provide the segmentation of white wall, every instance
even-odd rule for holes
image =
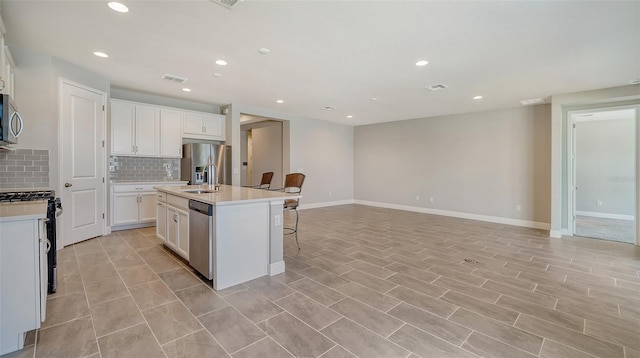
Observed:
[[[635,212],[635,117],[604,120],[578,122],[575,127],[576,157],[576,210],[581,212],[633,216]]]
[[[550,105],[540,105],[528,107],[402,121],[355,127],[354,133],[355,195],[356,200],[438,210],[453,213],[464,213],[532,222],[541,228],[550,221],[549,161],[550,157]],[[520,205],[521,211],[516,211],[516,205]]]

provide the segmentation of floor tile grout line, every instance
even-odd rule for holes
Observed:
[[[91,307],[89,304],[88,296],[86,290],[86,285],[84,281],[84,279],[80,273],[80,276],[83,287],[83,291],[84,293],[87,306],[91,320],[92,327],[95,339],[95,343],[100,357],[102,357],[102,355],[98,339],[97,330],[96,332],[95,324],[92,313],[91,312]],[[77,253],[76,248],[74,243],[73,249],[74,247],[74,252],[76,255],[76,261],[77,259]],[[100,243],[100,247],[101,247],[103,251],[104,249]],[[79,264],[78,262],[78,267],[80,270]]]
[[[143,313],[142,310],[139,305],[133,297],[133,293],[132,295],[130,288],[125,285],[125,287],[136,307],[144,322],[154,338],[160,349],[163,353],[166,358],[168,356],[162,347],[157,336],[153,331],[147,319]],[[148,265],[144,259],[138,252],[138,251],[130,245],[128,241],[127,241],[122,237],[121,237],[125,242],[125,243],[131,247],[139,258]],[[113,261],[109,255],[107,255],[109,261],[113,266]],[[116,271],[117,272],[124,285],[124,281],[122,278],[121,274],[116,270]],[[104,246],[98,241],[98,242],[104,250]],[[150,265],[149,268],[151,268]],[[198,323],[200,323],[199,320]]]

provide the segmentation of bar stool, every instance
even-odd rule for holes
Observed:
[[[264,189],[269,190],[270,188],[271,182],[274,175],[274,172],[266,172],[262,174],[262,176],[261,181],[259,185],[251,187],[253,188]]]
[[[306,176],[301,173],[292,173],[286,175],[284,187],[282,191],[290,193],[301,193],[302,186],[304,182]],[[286,199],[284,203],[284,210],[289,211],[294,211],[296,215],[295,227],[291,228],[283,228],[283,230],[287,230],[289,232],[284,233],[285,235],[294,234],[295,236],[297,246],[300,251],[300,248],[297,235],[299,218],[297,209],[299,205],[299,199]]]

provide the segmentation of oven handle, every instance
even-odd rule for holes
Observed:
[[[50,250],[52,245],[50,240],[47,237],[46,242],[46,253],[49,253]]]

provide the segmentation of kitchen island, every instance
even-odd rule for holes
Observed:
[[[211,244],[211,260],[213,289],[220,290],[267,275],[275,275],[285,271],[285,264],[283,258],[283,200],[299,198],[299,194],[289,194],[284,192],[263,190],[235,186],[223,185],[216,192],[214,186],[202,185],[178,186],[154,187],[157,191],[157,236],[164,240],[166,246],[190,262],[203,255],[201,246],[191,248],[189,236],[200,242],[207,238]],[[192,231],[188,224],[195,219],[189,215],[200,215],[189,209],[189,200],[211,205],[212,213],[211,227],[208,236],[195,227]],[[198,269],[205,277],[208,273]]]

